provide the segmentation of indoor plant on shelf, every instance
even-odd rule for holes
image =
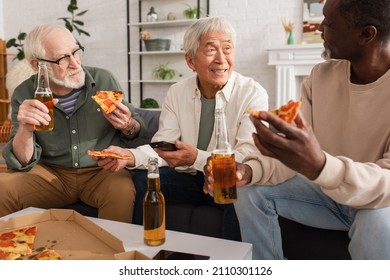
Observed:
[[[167,64],[160,64],[154,68],[153,71],[153,75],[156,79],[165,80],[170,80],[174,78],[177,72],[177,71],[168,67],[167,68]]]
[[[195,6],[190,6],[188,3],[187,6],[188,8],[183,11],[184,14],[186,18],[190,19],[194,19],[198,18],[198,8]],[[199,11],[199,18],[202,14],[202,12],[200,8]]]
[[[171,40],[169,39],[164,39],[160,38],[152,39],[152,36],[150,32],[148,31],[141,31],[140,34],[140,40],[142,40],[144,42],[145,48],[147,51],[168,51],[170,48]]]
[[[140,105],[140,108],[149,109],[155,109],[159,108],[159,102],[152,98],[147,98],[143,100],[142,101]]]

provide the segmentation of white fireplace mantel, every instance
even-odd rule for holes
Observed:
[[[324,49],[322,44],[306,44],[302,45],[287,45],[268,49],[268,65],[276,67],[276,84],[275,107],[278,107],[283,104],[287,103],[289,99],[297,100],[300,98],[299,89],[300,85],[299,84],[303,77],[309,75],[311,70],[314,65],[323,61],[321,55]]]

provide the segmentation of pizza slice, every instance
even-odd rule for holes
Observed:
[[[34,256],[33,260],[62,260],[63,258],[58,252],[53,249],[47,248],[46,247],[43,251]]]
[[[35,239],[37,231],[36,225],[31,227],[23,228],[3,233],[0,236],[0,259],[16,259],[20,257],[27,256],[32,254],[32,249]]]
[[[273,109],[268,111],[276,115],[281,119],[291,124],[294,121],[298,114],[302,103],[301,101],[296,101],[290,100],[288,103],[281,106],[277,109]],[[260,111],[249,109],[245,110],[250,114],[256,118],[260,118]]]
[[[98,151],[88,150],[88,155],[98,157],[106,157],[120,159],[131,159],[134,157],[131,155],[123,155],[107,151],[103,150],[104,151]]]
[[[10,252],[5,252],[1,251],[1,248],[0,251],[0,260],[12,260],[19,259],[21,256],[21,254],[18,254]]]
[[[123,92],[121,91],[97,91],[95,95],[93,96],[92,97],[107,115],[116,109],[115,103],[119,101],[120,103],[123,99]]]

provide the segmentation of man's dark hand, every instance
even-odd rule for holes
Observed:
[[[299,114],[295,120],[295,125],[291,125],[269,112],[262,111],[259,119],[255,118],[251,116],[251,119],[255,126],[257,133],[253,134],[254,141],[256,146],[263,155],[275,158],[279,160],[290,168],[304,175],[308,178],[312,180],[318,177],[325,164],[326,158],[311,128]],[[262,121],[269,123],[269,125],[274,127],[279,132],[276,132],[265,125]]]

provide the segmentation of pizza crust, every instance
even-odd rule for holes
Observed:
[[[98,157],[106,157],[120,159],[133,159],[133,156],[131,155],[125,155],[117,154],[112,152],[104,151],[98,151],[88,150],[88,155]]]
[[[62,260],[63,258],[58,252],[53,249],[47,248],[44,249],[44,250],[33,257],[33,260]]]

